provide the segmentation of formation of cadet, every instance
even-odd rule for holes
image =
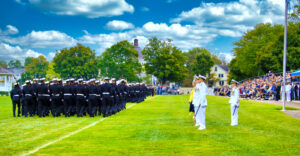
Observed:
[[[40,79],[34,79],[33,83],[29,80],[26,81],[21,90],[19,84],[15,84],[14,88],[11,92],[11,97],[13,104],[13,116],[15,116],[16,107],[18,106],[18,116],[22,115],[31,117],[35,115],[42,117],[52,115],[53,117],[57,117],[63,115],[66,117],[75,116],[80,117],[88,115],[92,117],[99,115],[103,115],[103,117],[107,117],[117,113],[126,108],[126,103],[129,102],[140,103],[148,96],[154,96],[154,90],[151,86],[147,86],[143,83],[135,83],[127,84],[124,79],[118,81],[114,78],[110,79],[105,77],[104,81],[99,81],[95,79],[92,79],[88,81],[83,81],[83,79],[79,79],[76,81],[72,78],[65,81],[56,78],[49,82],[45,82],[45,78]]]

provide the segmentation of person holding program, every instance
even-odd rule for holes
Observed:
[[[204,76],[200,75],[199,75],[196,80],[196,86],[193,95],[193,104],[195,108],[195,113],[196,125],[194,126],[199,126],[199,129],[197,130],[204,130],[206,129],[205,118],[205,112],[207,104],[207,100],[206,98],[207,92],[208,90],[206,85],[204,82],[206,78]]]
[[[238,116],[239,100],[239,88],[237,86],[238,82],[236,80],[232,80],[231,83],[231,87],[232,87],[230,99],[229,101],[231,109],[231,126],[235,126],[238,125]]]

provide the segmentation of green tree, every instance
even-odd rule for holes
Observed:
[[[25,72],[28,72],[24,75],[31,75],[31,77],[37,77],[35,78],[45,77],[46,75],[46,71],[47,73],[49,63],[44,56],[40,55],[40,56],[36,58],[30,57],[25,59],[25,61],[26,64],[24,68],[25,68]],[[26,60],[31,60],[29,61],[31,62],[27,61],[26,63]]]
[[[194,75],[198,75],[200,74],[204,76],[205,76],[210,73],[210,71],[211,67],[215,64],[214,63],[210,55],[206,53],[200,53],[200,54],[196,56],[196,60],[194,64],[192,64],[192,71]]]
[[[273,72],[281,72],[283,63],[283,49],[284,29],[283,25],[257,24],[254,29],[248,32],[238,41],[234,43],[235,47],[233,51],[235,57],[229,64],[230,70],[229,77],[238,80],[242,80],[249,77],[258,76],[262,75],[266,73],[270,70]],[[300,38],[299,36],[300,32],[300,22],[289,22],[288,27],[287,66],[287,70],[296,69],[300,68],[300,46],[299,48]]]
[[[288,18],[294,21],[298,21],[299,23],[300,19],[300,5],[295,5],[292,12],[289,14]],[[298,4],[299,2],[299,0],[298,0]]]
[[[186,76],[187,74],[187,70],[184,64],[185,64],[185,57],[181,50],[171,44],[171,40],[165,41],[160,41],[156,37],[149,39],[149,42],[146,46],[142,52],[144,56],[145,62],[146,60],[145,67],[147,74],[151,74],[157,77],[163,84],[167,81],[176,82],[182,82]]]
[[[195,64],[197,59],[196,59],[199,54],[204,53],[211,56],[211,60],[212,60],[214,64],[222,64],[222,62],[217,56],[213,54],[208,50],[204,48],[194,48],[188,51],[189,52],[184,53],[186,58],[186,63],[185,63],[188,70],[188,74],[184,81],[183,86],[188,87],[192,86],[192,82],[194,74],[195,74],[192,69],[193,65]]]
[[[5,68],[7,68],[7,64],[6,61],[2,60],[0,60],[0,67]]]
[[[102,54],[102,55],[97,58],[98,62],[98,67],[100,68],[102,77],[108,76],[109,77],[113,77],[118,79],[123,78],[128,80],[129,81],[139,81],[139,77],[137,76],[141,71],[142,67],[140,63],[138,61],[138,52],[135,50],[133,45],[126,40],[117,43],[106,49]]]
[[[208,50],[204,48],[194,48],[185,53],[186,59],[186,65],[190,73],[192,70],[192,65],[196,62],[196,58],[199,54],[204,53],[210,55],[212,60],[214,64],[222,64],[222,62],[217,56],[213,54]]]
[[[78,43],[77,46],[72,47],[68,49],[66,48],[60,50],[60,52],[56,52],[56,54],[54,58],[53,59],[54,67],[54,72],[58,73],[62,78],[67,78],[71,77],[78,78],[83,78],[88,79],[97,77],[98,72],[97,68],[96,57],[95,51],[91,50],[90,47],[87,47]]]
[[[54,62],[53,61],[51,62],[50,63],[48,67],[48,69],[46,73],[46,79],[48,80],[52,80],[54,78],[60,78],[60,74],[56,73],[54,70]]]
[[[18,60],[10,60],[8,64],[8,67],[11,68],[22,68],[21,62]]]

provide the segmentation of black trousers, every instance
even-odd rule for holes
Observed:
[[[72,96],[66,95],[68,96],[64,96],[64,112],[66,117],[69,116],[70,116],[72,105],[73,99],[72,101]]]
[[[25,96],[24,101],[22,108],[24,109],[24,114],[26,118],[29,113],[31,117],[33,114],[33,100],[31,96]]]
[[[38,116],[40,117],[45,116],[48,111],[49,107],[50,99],[50,97],[46,96],[40,96],[42,97],[38,97]]]
[[[76,101],[76,111],[77,117],[82,116],[83,112],[84,114],[85,104],[85,100],[84,96],[78,95],[77,94]]]
[[[101,102],[102,106],[102,111],[103,117],[105,117],[109,115],[111,103],[111,99],[110,95],[103,95],[102,100],[102,104]]]
[[[97,115],[97,109],[98,97],[94,95],[90,95],[88,98],[88,102],[89,112],[90,116],[93,117],[96,115]]]
[[[19,116],[21,112],[20,109],[20,100],[15,100],[17,101],[13,101],[13,116],[15,117],[16,106],[18,106],[18,116]]]
[[[100,97],[98,97],[98,115],[101,115],[102,111],[102,98]]]
[[[55,117],[56,117],[60,115],[63,111],[63,106],[61,102],[61,97],[57,96],[53,96],[52,98],[51,105],[51,112],[54,118]]]

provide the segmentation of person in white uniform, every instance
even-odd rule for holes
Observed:
[[[291,102],[291,95],[292,87],[290,82],[288,82],[288,85],[287,83],[285,91],[286,93],[286,100],[287,102]]]
[[[194,126],[199,126],[199,129],[197,130],[202,130],[206,129],[205,116],[205,112],[207,104],[207,101],[206,96],[208,91],[207,87],[204,82],[206,78],[204,76],[200,75],[199,75],[197,80],[196,83],[197,83],[194,91],[193,98],[193,103],[195,107],[195,113],[196,125]]]
[[[239,101],[239,96],[240,96],[239,92],[239,88],[237,86],[238,82],[236,80],[232,80],[231,83],[231,89],[232,87],[230,99],[229,101],[231,109],[231,126],[235,126],[238,125],[238,117]]]

